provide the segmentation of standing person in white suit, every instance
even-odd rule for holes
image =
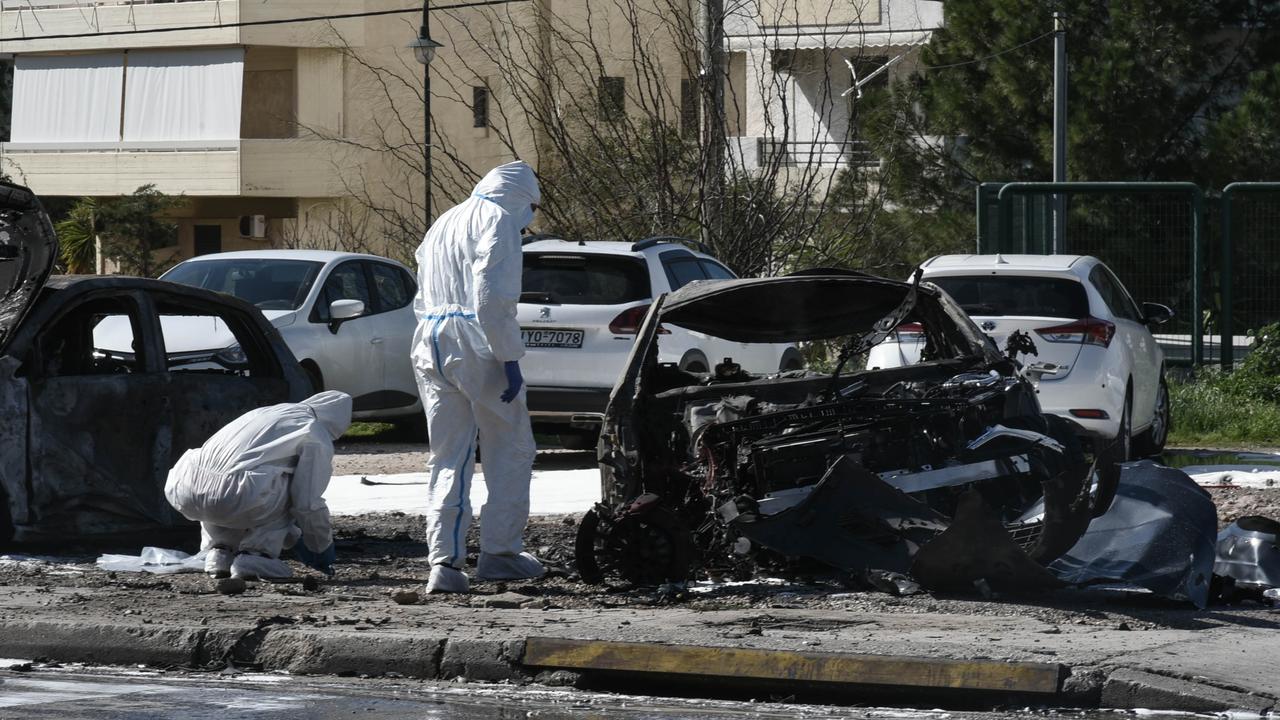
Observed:
[[[529,492],[535,448],[519,362],[525,351],[516,315],[522,280],[521,230],[530,224],[541,197],[534,171],[523,161],[495,167],[480,181],[469,198],[444,213],[432,224],[417,252],[419,292],[414,304],[419,321],[411,350],[431,441],[427,530],[431,570],[426,592],[468,592],[465,537],[472,518],[469,496],[474,473],[476,437],[484,449],[484,477],[489,495],[481,513],[481,548],[476,575],[489,580],[538,578],[546,572],[538,560],[523,550],[523,535],[529,512]]]

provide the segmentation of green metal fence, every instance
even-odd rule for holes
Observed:
[[[1266,325],[1280,321],[1280,183],[1233,183],[1223,189],[1220,204],[1219,269],[1221,278],[1218,322],[1222,348],[1221,363],[1224,369],[1231,368],[1236,350],[1248,345],[1248,334]]]
[[[1159,327],[1157,335],[1169,362],[1200,364],[1205,361],[1203,302],[1206,274],[1204,259],[1204,194],[1197,186],[1189,183],[1147,183],[1077,182],[983,184],[978,193],[978,249],[980,253],[1052,253],[1052,196],[1064,195],[1067,213],[1066,236],[1058,252],[1097,256],[1109,265],[1139,302],[1158,302],[1173,307],[1176,319]],[[1216,344],[1210,343],[1212,355],[1216,355]]]

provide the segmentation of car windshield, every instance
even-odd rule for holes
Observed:
[[[557,253],[525,253],[524,260],[521,301],[525,302],[594,305],[615,305],[649,299],[651,292],[646,264],[637,258],[587,254]]]
[[[296,310],[302,305],[323,264],[312,261],[257,258],[249,259],[195,260],[180,264],[162,276],[164,280],[232,295],[248,302],[263,310]]]
[[[1029,316],[1079,319],[1089,315],[1088,300],[1083,285],[1077,281],[1063,278],[997,275],[947,276],[926,278],[946,292],[971,316]]]

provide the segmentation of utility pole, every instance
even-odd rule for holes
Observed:
[[[725,175],[725,88],[724,15],[723,0],[700,0],[699,26],[701,35],[700,68],[703,161],[703,194],[701,204],[701,240],[708,247],[714,247],[714,240],[721,230]]]
[[[430,80],[430,64],[429,60],[423,63],[424,83],[424,139],[423,143],[424,153],[424,235],[432,220],[432,172],[431,139],[432,123],[431,119]],[[420,35],[424,38],[430,38],[429,29],[429,0],[424,0],[422,12],[421,31]]]
[[[1054,111],[1053,134],[1053,182],[1058,183],[1066,182],[1067,156],[1067,90],[1068,86],[1065,13],[1056,10],[1053,14],[1054,26]],[[1057,254],[1066,251],[1066,194],[1054,194],[1052,198],[1053,202],[1053,222],[1052,253]]]

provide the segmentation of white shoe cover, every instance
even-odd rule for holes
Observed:
[[[479,578],[486,580],[509,580],[532,579],[542,577],[546,571],[541,562],[530,553],[521,553],[517,555],[486,553],[482,552],[478,558],[477,574]]]
[[[270,558],[250,553],[238,553],[231,565],[231,577],[247,580],[256,580],[262,578],[285,578],[292,577],[293,573],[287,563],[276,558]]]
[[[205,572],[216,579],[227,578],[230,574],[230,569],[233,562],[234,554],[231,550],[221,547],[212,547],[207,552],[205,559]]]
[[[426,589],[427,594],[438,593],[469,593],[469,582],[465,573],[450,566],[441,564],[431,566],[430,576]]]

